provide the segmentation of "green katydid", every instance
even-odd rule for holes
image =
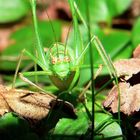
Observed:
[[[48,75],[50,79],[56,87],[62,91],[71,90],[76,84],[78,80],[79,76],[79,71],[81,64],[82,66],[84,56],[87,51],[89,46],[91,42],[93,42],[104,62],[108,67],[108,68],[112,70],[112,63],[110,63],[110,60],[106,54],[104,49],[103,48],[101,43],[96,36],[93,36],[90,41],[84,49],[82,41],[80,34],[79,28],[78,27],[77,14],[79,14],[79,16],[83,22],[86,28],[87,26],[80,13],[80,12],[76,6],[76,3],[72,0],[68,0],[71,8],[74,25],[74,45],[77,47],[72,48],[68,46],[65,44],[59,43],[55,43],[49,48],[47,52],[45,52],[42,46],[39,35],[36,14],[36,0],[31,0],[31,5],[32,9],[33,19],[35,34],[37,42],[36,50],[37,54],[37,57],[36,57],[26,50],[22,51],[31,58],[35,63],[41,67],[43,71],[27,72],[21,73],[20,76],[23,80],[24,79],[26,78],[23,76],[40,75]]]

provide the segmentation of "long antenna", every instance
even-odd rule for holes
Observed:
[[[75,58],[77,59],[81,53],[83,48],[83,45],[81,36],[78,24],[77,16],[76,11],[74,6],[74,2],[76,1],[72,0],[68,0],[71,8],[72,15],[74,28],[74,40],[73,47],[74,45]]]
[[[58,48],[58,43],[57,42],[58,42],[55,32],[53,24],[49,15],[47,11],[45,9],[45,12],[49,20],[50,26],[51,26],[54,38],[55,43],[56,41],[57,52],[57,57],[59,57]],[[43,0],[44,2],[45,4],[45,1]]]
[[[66,41],[65,46],[64,54],[66,57],[66,50],[68,41],[69,33],[70,35],[70,30],[72,26],[72,25],[71,23],[68,29],[68,33],[66,37]]]
[[[45,59],[45,54],[43,49],[42,46],[39,35],[38,31],[38,27],[36,15],[36,0],[31,0],[31,4],[33,17],[34,28],[37,41],[37,46],[36,47],[38,55],[38,56],[41,60],[44,65],[47,65],[47,63]]]

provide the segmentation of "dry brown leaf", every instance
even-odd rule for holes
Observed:
[[[133,58],[140,58],[140,43],[135,49],[133,52]]]
[[[133,58],[127,59],[117,60],[119,61],[114,62],[114,66],[117,72],[118,77],[124,77],[125,80],[127,80],[133,76],[135,74],[139,73],[140,71],[140,58],[139,60],[140,56],[140,46],[139,44],[133,52]]]
[[[72,118],[76,118],[76,115],[73,108],[72,104],[63,101],[58,99],[54,96],[52,96],[48,94],[46,94],[25,90],[9,89],[11,90],[6,89],[3,85],[0,85],[0,96],[1,94],[2,98],[0,98],[0,105],[1,103],[0,109],[2,113],[0,115],[2,115],[7,112],[10,112],[11,110],[16,113],[23,117],[27,118],[31,120],[40,120],[46,117],[51,109],[56,109],[56,105],[57,107],[57,109],[63,108],[67,109],[65,110],[61,110],[63,111],[67,113],[68,113],[69,117]],[[71,112],[67,112],[68,109]],[[62,104],[64,107],[62,108]],[[58,105],[59,104],[61,105]]]
[[[138,74],[136,73],[140,72],[140,59],[136,58],[133,58],[129,59],[123,59],[115,62],[114,65],[115,68],[117,72],[118,77],[120,77],[124,76],[124,79],[127,80],[132,77],[133,74]]]
[[[4,115],[5,113],[10,112],[10,110],[9,106],[2,95],[3,94],[0,94],[0,116]],[[6,92],[6,88],[5,87],[0,85],[0,93],[4,92],[5,90]]]
[[[135,125],[135,126],[140,132],[140,121],[138,121]]]
[[[131,8],[131,12],[132,14],[135,18],[139,16],[140,16],[140,1],[138,0],[132,0]]]
[[[19,29],[23,27],[27,24],[26,17],[25,20],[22,21],[16,24],[14,24],[10,23],[12,24],[0,25],[0,53],[2,51],[11,45],[16,43],[16,40],[12,39],[11,37],[12,33],[13,33]]]
[[[116,85],[112,88],[108,95],[106,99],[103,103],[104,108],[108,110],[113,113],[117,113],[120,112],[126,115],[125,116],[125,117],[130,116],[130,114],[133,119],[131,122],[132,127],[134,127],[135,132],[134,130],[133,134],[136,135],[140,132],[140,120],[138,119],[140,114],[140,45],[134,50],[133,54],[133,58],[127,59],[123,59],[115,62],[114,65],[115,68],[118,76],[120,78],[121,82],[119,82],[118,86]],[[122,120],[124,119],[124,115],[121,114]],[[119,100],[120,98],[120,102]]]
[[[14,41],[12,40],[10,40],[10,36],[13,30],[13,29],[7,27],[6,29],[4,28],[5,29],[0,28],[0,51],[2,51],[9,45],[14,43]]]
[[[123,83],[119,83],[119,89],[118,91],[118,87],[115,85],[109,93],[109,95],[108,95],[106,100],[104,101],[103,105],[105,108],[109,108],[111,112],[116,113],[118,112],[118,104],[119,100],[118,95],[119,92],[118,92],[120,89],[120,112],[121,112],[127,115],[132,115],[137,112],[139,111],[140,107],[140,84],[137,84],[133,86],[130,86],[130,84],[125,82],[121,82]]]
[[[60,19],[67,20],[71,19],[71,14],[69,6],[67,1],[65,0],[56,0],[48,1],[48,2],[44,0],[40,2],[40,5],[42,5],[42,10],[39,14],[39,18],[45,20],[43,19],[47,20],[46,19],[52,19],[50,20],[55,19]],[[49,14],[49,18],[48,17]]]

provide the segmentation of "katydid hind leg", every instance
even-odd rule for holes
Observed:
[[[106,65],[111,76],[112,77],[118,76],[117,75],[115,69],[110,58],[107,54],[101,42],[98,38],[97,36],[93,36],[91,33],[92,37],[90,42],[89,42],[90,44],[93,40],[94,45],[102,59],[105,65]],[[85,28],[88,29],[88,26],[81,13],[80,10],[79,10],[77,5],[75,1],[74,3],[74,7],[77,14],[81,20]],[[84,49],[79,57],[77,62],[79,63],[83,57],[86,52],[89,45],[87,45],[85,49]]]
[[[113,64],[110,58],[106,52],[101,42],[98,38],[98,37],[94,35],[94,36],[91,37],[91,39],[84,49],[81,54],[78,58],[77,61],[77,65],[79,65],[79,64],[87,52],[88,49],[91,43],[93,43],[92,47],[95,47],[97,50],[100,56],[108,70],[112,78],[113,77],[116,75],[116,74]]]
[[[79,65],[87,52],[90,45],[96,38],[96,36],[93,36],[89,42],[86,46],[82,51],[78,58],[77,59],[76,65]]]
[[[53,74],[49,71],[29,71],[31,72],[27,72],[19,73],[19,76],[24,82],[29,83],[29,84],[34,86],[35,87],[39,89],[41,89],[41,88],[38,87],[40,86],[36,86],[38,85],[30,81],[27,77],[36,76],[38,76],[43,75],[44,77],[44,75],[48,76]],[[42,91],[43,91],[44,90],[42,90]]]

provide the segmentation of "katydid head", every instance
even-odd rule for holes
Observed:
[[[67,77],[68,73],[69,75],[70,69],[69,63],[61,62],[63,63],[58,64],[60,63],[56,64],[53,64],[52,69],[53,71],[58,77],[63,78]]]
[[[63,44],[57,43],[55,44],[53,44],[53,45],[50,49],[49,53],[50,67],[53,73],[59,77],[59,78],[63,79],[67,77],[71,70],[72,64],[73,66],[73,62],[72,60],[74,56],[73,57],[73,53],[71,53],[71,50],[69,53],[69,49],[64,46]]]

